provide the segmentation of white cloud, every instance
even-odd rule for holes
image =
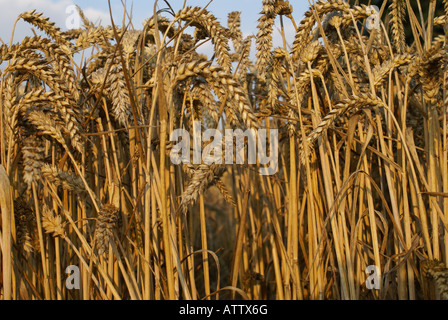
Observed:
[[[84,8],[83,11],[86,17],[96,25],[109,25],[110,23],[110,16],[109,12],[99,10],[92,8]]]

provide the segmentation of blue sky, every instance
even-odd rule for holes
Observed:
[[[70,14],[66,12],[67,8],[74,3],[80,6],[88,17],[95,22],[102,21],[104,25],[110,23],[109,15],[108,0],[12,0],[0,0],[1,9],[0,14],[0,37],[5,43],[9,43],[11,34],[12,27],[17,16],[22,12],[35,9],[47,16],[59,26],[63,30],[67,30],[66,25],[66,21]],[[208,7],[209,11],[215,15],[223,25],[226,25],[227,17],[228,13],[235,11],[241,11],[242,24],[241,26],[242,30],[245,35],[256,34],[257,19],[262,8],[262,0],[214,0]],[[129,8],[133,5],[133,24],[135,29],[140,29],[144,20],[153,14],[154,1],[148,0],[128,0],[127,4]],[[298,22],[302,19],[304,11],[308,9],[309,5],[307,0],[289,0],[294,8],[294,18]],[[12,42],[18,42],[26,35],[32,35],[30,25],[20,20],[16,27],[15,36]],[[123,11],[122,0],[111,0],[112,9],[114,16],[115,23],[121,24]],[[186,0],[187,6],[205,6],[210,0]],[[170,0],[169,2],[175,11],[180,10],[184,4],[184,0]],[[285,27],[287,31],[288,38],[292,41],[294,34],[294,30],[291,23],[287,23]],[[280,46],[281,42],[279,37],[274,35],[274,46]],[[166,4],[161,0],[158,1],[159,8],[165,8]],[[278,31],[274,32],[278,35]]]

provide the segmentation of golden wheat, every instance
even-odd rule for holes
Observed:
[[[366,28],[374,13],[365,1],[322,0],[313,2],[299,23],[294,22],[299,15],[288,0],[258,0],[261,11],[254,35],[244,36],[240,12],[229,12],[225,26],[206,8],[187,6],[158,11],[137,29],[124,13],[124,26],[95,26],[78,7],[81,27],[64,32],[35,9],[17,17],[43,32],[0,47],[1,80],[0,166],[2,186],[2,278],[0,296],[5,299],[217,299],[236,298],[235,292],[248,299],[310,300],[403,299],[447,299],[448,211],[447,35],[446,20],[448,1],[443,1],[444,13],[437,10],[434,1],[425,6],[420,3],[422,20],[412,11],[412,2],[396,0],[384,5],[379,29]],[[199,120],[201,132],[209,129],[278,130],[278,170],[272,176],[259,176],[259,165],[209,163],[173,165],[170,160],[176,142],[169,139],[176,128],[192,131]],[[81,267],[81,291],[64,287],[64,269],[72,264]],[[382,287],[378,290],[367,290],[368,266],[379,267]],[[204,55],[201,47],[210,40],[213,53]],[[238,143],[223,144],[223,154]],[[293,30],[293,40],[288,44],[287,30]],[[281,47],[272,45],[280,33]],[[251,141],[244,140],[245,153]]]

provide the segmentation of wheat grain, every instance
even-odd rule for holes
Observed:
[[[29,189],[31,188],[32,183],[38,181],[40,177],[41,170],[40,170],[43,164],[44,152],[43,141],[38,137],[34,135],[30,135],[24,139],[23,144],[22,150],[23,162],[23,178]]]
[[[103,205],[98,215],[94,236],[95,247],[99,256],[108,253],[110,241],[113,241],[114,234],[113,236],[114,231],[117,226],[119,211],[115,206],[109,204]]]
[[[64,171],[58,170],[55,166],[47,164],[43,164],[40,169],[42,176],[46,178],[48,182],[52,183],[57,187],[61,186],[63,189],[73,191],[77,193],[84,192],[85,188],[84,184],[81,178],[70,173]]]
[[[316,22],[314,15],[314,11],[321,19],[324,14],[340,11],[345,12],[350,12],[350,6],[345,1],[341,0],[333,0],[328,2],[320,1],[315,4],[316,5],[311,6],[310,10],[305,13],[305,16],[300,25],[294,40],[292,51],[292,59],[297,60],[300,54],[312,39],[311,32]]]
[[[62,217],[59,215],[55,216],[53,212],[44,204],[42,208],[42,227],[44,228],[45,232],[51,234],[55,237],[63,237],[65,236],[65,232],[62,223]]]
[[[263,0],[263,11],[261,12],[261,16],[258,21],[259,23],[257,27],[258,31],[256,39],[256,58],[257,58],[255,66],[258,72],[260,78],[264,78],[266,73],[265,67],[268,61],[272,46],[272,37],[273,29],[275,21],[276,14],[274,4],[277,1],[267,0]]]
[[[214,45],[218,64],[226,71],[230,71],[231,67],[231,62],[229,53],[230,49],[228,43],[227,31],[222,26],[215,17],[206,10],[198,7],[187,7],[176,14],[174,21],[181,20],[188,22],[192,25],[206,30]]]
[[[69,46],[69,43],[60,30],[60,28],[56,27],[54,22],[49,22],[49,18],[41,16],[44,14],[37,12],[35,10],[31,10],[21,14],[19,17],[20,18],[29,23],[34,25],[38,28],[43,31],[58,42],[60,44]]]
[[[204,76],[209,82],[216,94],[222,97],[227,96],[235,107],[245,126],[249,129],[257,129],[258,127],[257,119],[242,88],[232,76],[217,66],[210,66],[210,62],[198,60],[179,66],[177,73],[177,81],[182,81],[193,76]]]
[[[354,110],[361,108],[365,108],[369,106],[374,107],[384,106],[384,104],[381,100],[376,97],[369,95],[364,95],[353,96],[335,105],[333,109],[325,116],[316,128],[308,135],[307,140],[307,146],[311,147],[315,141],[316,141],[321,137],[323,133],[327,131],[336,120],[343,115]],[[302,148],[301,153],[302,162],[304,163],[303,157],[305,156],[305,152]]]
[[[18,198],[14,200],[14,215],[17,227],[17,231],[16,235],[18,244],[23,251],[27,253],[38,252],[39,250],[38,240],[36,237],[37,234],[35,217],[30,207],[26,203],[22,198]]]
[[[107,92],[113,105],[112,112],[114,116],[118,123],[124,127],[127,127],[127,122],[131,115],[129,100],[129,93],[124,78],[121,64],[111,61],[112,66],[110,66],[109,75],[106,81]]]
[[[435,281],[436,286],[442,300],[448,300],[448,270],[442,262],[434,260],[422,262],[421,266],[422,272],[424,277]]]
[[[192,176],[188,186],[183,193],[181,199],[180,207],[184,213],[187,211],[189,206],[194,204],[197,200],[200,194],[203,194],[205,190],[209,188],[211,185],[215,184],[217,179],[224,173],[225,167],[222,165],[213,164],[211,165],[202,164],[193,170]]]
[[[405,2],[404,0],[393,0],[390,9],[391,9],[390,14],[392,26],[393,42],[394,40],[395,47],[398,53],[400,54],[404,53],[405,47],[406,46],[405,39],[404,26]]]
[[[52,119],[48,115],[41,111],[32,111],[27,116],[28,120],[40,130],[42,134],[50,136],[62,145],[66,145],[65,139],[62,134],[60,126]]]
[[[228,14],[228,20],[227,24],[229,31],[229,35],[232,39],[235,52],[241,52],[241,51],[243,44],[243,34],[240,27],[241,27],[241,12],[236,12],[236,11]]]

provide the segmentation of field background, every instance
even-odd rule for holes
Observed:
[[[157,1],[143,9],[116,1],[87,11],[78,6],[80,28],[68,29],[30,7],[20,11],[1,37],[0,144],[1,266],[1,299],[117,300],[122,299],[252,299],[279,300],[448,299],[448,193],[447,60],[448,1],[383,1],[297,1],[266,0],[249,2],[258,8],[254,30],[242,32],[244,14],[228,6],[182,1]],[[259,165],[172,165],[170,134],[180,127],[192,132],[193,121],[201,121],[204,128],[279,129],[279,170],[274,176],[259,176]],[[68,266],[79,266],[79,290],[66,287]],[[367,267],[376,265],[378,289],[372,290]],[[148,13],[143,23],[133,20],[133,12]],[[375,25],[376,13],[368,4],[378,5],[380,21]],[[102,17],[103,25],[93,18]]]

